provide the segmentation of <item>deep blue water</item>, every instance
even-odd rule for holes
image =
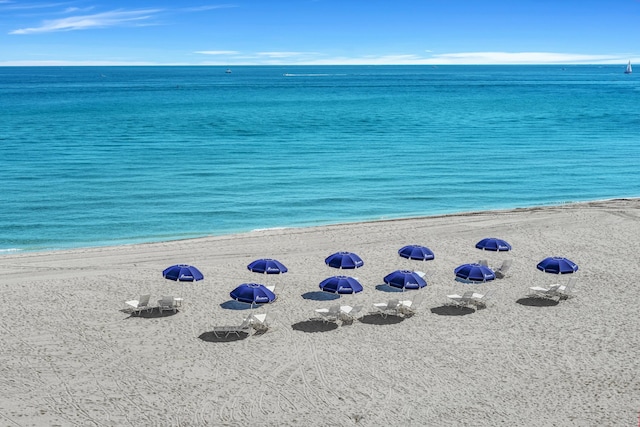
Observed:
[[[640,195],[640,81],[637,75],[624,75],[624,64],[617,66],[449,66],[233,67],[231,75],[218,67],[0,67],[0,157],[2,184],[0,192],[0,254],[20,250],[37,250],[165,240],[208,235],[218,235],[264,228],[302,226],[490,209],[520,207]]]

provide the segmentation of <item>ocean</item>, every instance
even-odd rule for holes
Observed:
[[[224,67],[0,67],[0,158],[2,182],[0,194],[0,253],[161,241],[283,227],[295,227],[554,204],[612,198],[640,196],[640,81],[636,75],[625,75],[623,65],[514,66],[237,66],[227,73]]]

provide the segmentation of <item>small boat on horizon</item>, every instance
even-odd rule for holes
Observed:
[[[631,74],[632,72],[632,68],[630,60],[627,65],[625,70],[625,74]]]
[[[226,69],[225,73],[229,74],[232,73],[231,69],[227,68],[229,69]]]

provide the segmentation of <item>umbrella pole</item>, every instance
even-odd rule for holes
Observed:
[[[250,315],[249,337],[250,339],[253,335],[253,328],[254,314],[254,310],[256,305],[255,302],[252,302],[251,305]]]

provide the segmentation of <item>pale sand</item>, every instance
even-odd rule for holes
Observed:
[[[3,304],[0,371],[0,425],[162,426],[233,425],[267,426],[388,425],[483,425],[488,426],[637,425],[640,402],[640,323],[639,308],[640,200],[616,200],[571,205],[299,229],[274,230],[177,242],[0,256],[0,286]],[[316,308],[329,306],[333,302],[304,299],[301,294],[318,291],[319,281],[338,272],[324,265],[324,258],[339,249],[357,252],[366,264],[354,273],[366,287],[362,294],[342,296],[341,303],[364,303],[367,310],[394,295],[375,288],[389,271],[410,266],[435,272],[418,315],[396,323],[374,324],[382,318],[367,315],[360,321],[323,332],[304,332],[323,324],[309,322]],[[278,300],[266,308],[272,328],[266,333],[231,342],[211,342],[211,326],[238,323],[248,311],[227,309],[230,291],[239,284],[264,278],[247,270],[246,264],[259,257],[275,257],[289,267],[290,273],[268,279],[277,285]],[[484,286],[497,291],[488,308],[465,315],[445,315],[446,294],[467,289],[453,279],[453,268],[486,257],[492,264],[505,257],[514,259],[511,276]],[[579,264],[577,296],[551,307],[521,304],[530,287],[569,279],[539,272],[535,264],[550,255],[567,257]],[[123,313],[124,301],[150,291],[154,300],[166,292],[185,297],[185,304],[175,316],[140,318]],[[177,262],[197,265],[205,275],[204,281],[184,285],[161,278],[162,269]],[[430,263],[410,262],[396,255],[401,245],[427,244],[437,255]],[[485,254],[473,247],[478,240],[491,236],[507,239],[515,249],[507,254]]]

